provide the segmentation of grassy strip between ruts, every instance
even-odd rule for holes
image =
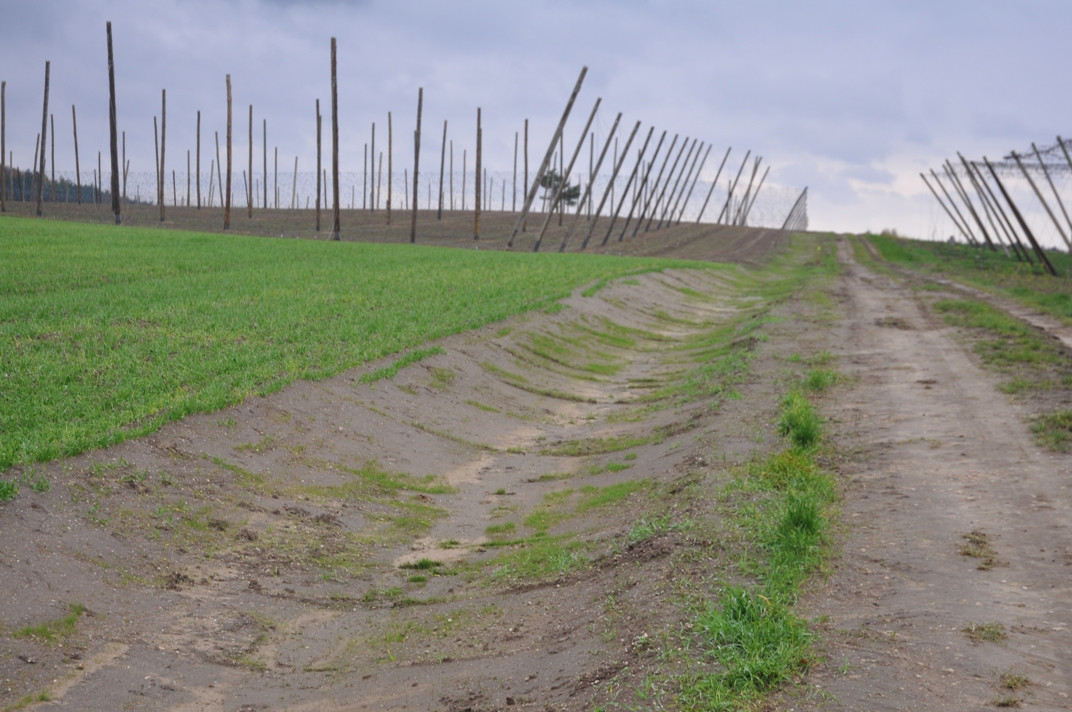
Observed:
[[[1067,321],[1072,319],[1072,285],[1068,278],[1072,273],[1072,255],[1054,250],[1047,251],[1047,257],[1061,276],[1056,278],[1042,272],[1038,264],[1030,265],[1002,252],[959,244],[911,240],[882,236],[869,235],[865,238],[875,247],[883,259],[917,270],[966,282],[996,292],[1000,292],[1024,304]]]
[[[254,395],[272,392],[297,379],[326,377],[363,363],[529,310],[547,307],[579,287],[629,274],[693,263],[580,255],[538,254],[227,236],[4,218],[0,230],[0,471],[19,463],[43,461],[145,434],[188,413],[212,411]]]
[[[681,685],[680,702],[684,710],[735,710],[756,702],[778,685],[793,680],[807,669],[812,659],[812,636],[805,621],[792,612],[800,584],[822,564],[829,516],[836,505],[837,491],[833,477],[820,468],[815,460],[822,433],[822,420],[802,390],[794,389],[783,399],[779,431],[791,444],[789,448],[751,466],[727,487],[726,496],[729,502],[741,496],[754,498],[753,506],[730,505],[726,510],[759,552],[740,565],[741,573],[751,584],[726,583],[716,601],[710,601],[697,612],[691,625],[708,660],[708,668],[691,674]]]

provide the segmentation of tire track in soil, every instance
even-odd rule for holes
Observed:
[[[838,257],[845,267],[839,291],[845,318],[835,340],[842,371],[857,382],[828,410],[830,435],[848,458],[841,468],[848,478],[843,504],[844,548],[829,579],[804,602],[811,615],[825,616],[826,662],[811,672],[808,699],[785,695],[797,709],[898,710],[976,710],[1002,703],[1039,711],[1072,709],[1072,457],[1044,452],[1032,442],[1018,407],[1007,400],[947,328],[902,281],[874,273],[853,260],[848,242],[841,240]],[[960,554],[966,533],[982,532],[996,552],[997,564],[989,570],[978,569],[979,559]],[[1007,636],[999,642],[974,642],[963,630],[970,625],[1002,624]],[[1030,684],[1015,690],[1001,686],[1003,673],[1025,676]]]

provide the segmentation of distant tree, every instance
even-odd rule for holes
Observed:
[[[543,199],[545,211],[549,202],[553,199],[556,192],[564,181],[563,177],[552,170],[541,176],[539,183],[544,190]],[[570,206],[575,205],[580,196],[581,188],[579,184],[571,185],[567,182],[562,188],[561,197],[562,202],[566,205]]]

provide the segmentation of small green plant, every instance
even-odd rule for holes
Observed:
[[[818,442],[821,435],[822,425],[821,419],[814,407],[800,391],[793,390],[783,399],[781,416],[778,423],[778,429],[780,434],[789,438],[795,447],[802,449],[808,449],[814,447]]]
[[[18,495],[19,489],[19,485],[17,481],[0,480],[0,502],[13,500]]]
[[[1030,681],[1028,677],[1010,670],[1003,673],[1000,677],[1000,684],[1002,688],[1009,690],[1018,690],[1030,685]]]
[[[990,544],[988,535],[984,532],[975,530],[962,536],[964,542],[961,546],[960,551],[961,555],[981,560],[977,567],[980,570],[988,570],[994,567],[997,562],[996,552]]]
[[[839,379],[839,375],[834,371],[826,369],[811,369],[803,379],[803,386],[806,390],[813,391],[823,391],[827,390],[837,383]]]
[[[1003,640],[1007,637],[1007,632],[1005,626],[997,622],[977,623],[971,622],[961,630],[971,639],[978,642],[999,642]]]
[[[1041,416],[1032,423],[1031,430],[1039,444],[1055,452],[1068,452],[1072,447],[1072,410],[1065,410]]]
[[[39,493],[44,493],[49,491],[51,487],[50,481],[43,475],[40,475],[32,482],[31,487],[32,490]]]
[[[14,638],[31,638],[47,644],[55,644],[61,642],[73,634],[78,621],[86,612],[85,605],[73,603],[69,605],[67,615],[62,618],[32,626],[25,627],[14,632]]]

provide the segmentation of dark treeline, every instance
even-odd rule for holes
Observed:
[[[111,204],[111,190],[99,188],[92,184],[84,184],[80,186],[73,181],[63,177],[53,181],[46,176],[42,192],[42,202]],[[0,186],[6,201],[35,201],[37,171],[5,166],[4,185]],[[150,204],[147,200],[123,200],[127,203]]]

